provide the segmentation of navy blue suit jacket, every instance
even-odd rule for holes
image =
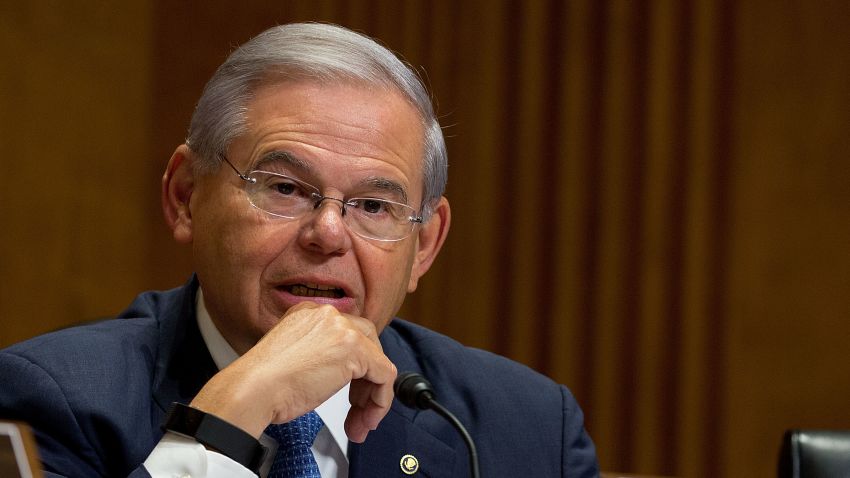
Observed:
[[[23,420],[33,426],[47,476],[100,477],[149,476],[141,465],[164,433],[159,429],[172,401],[188,403],[217,370],[196,326],[194,300],[197,282],[166,292],[148,292],[140,295],[118,318],[47,334],[0,351],[0,418]],[[439,400],[465,424],[477,444],[482,477],[589,477],[599,475],[594,446],[583,426],[583,414],[568,390],[526,367],[490,353],[465,347],[442,335],[401,320],[393,320],[380,335],[384,351],[401,372],[419,371],[433,383]],[[419,477],[469,477],[467,449],[456,431],[434,412],[410,410],[396,400],[387,416],[363,444],[350,444],[350,478],[403,476],[398,462],[405,453],[416,456],[420,463]]]

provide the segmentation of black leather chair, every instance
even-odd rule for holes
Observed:
[[[850,478],[850,430],[787,430],[784,436],[779,462],[778,473],[779,478]]]

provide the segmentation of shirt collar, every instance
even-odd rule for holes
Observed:
[[[202,289],[198,288],[196,296],[196,316],[200,331],[214,362],[219,369],[223,369],[238,358],[239,356],[217,329],[210,316],[205,306]],[[344,422],[351,405],[348,399],[350,384],[346,384],[343,388],[315,409],[318,414],[343,452],[347,455],[348,441],[344,428]]]

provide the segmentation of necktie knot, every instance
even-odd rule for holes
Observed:
[[[314,410],[289,422],[278,425],[270,425],[266,430],[266,434],[275,439],[278,443],[279,447],[269,474],[269,478],[320,478],[317,464],[310,448],[324,423]]]

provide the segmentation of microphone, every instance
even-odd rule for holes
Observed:
[[[433,387],[430,382],[420,374],[412,372],[406,372],[399,375],[394,383],[394,392],[401,402],[408,407],[421,410],[433,410],[446,419],[459,433],[465,442],[469,452],[470,469],[472,478],[480,478],[477,450],[470,435],[457,417],[436,401]]]

